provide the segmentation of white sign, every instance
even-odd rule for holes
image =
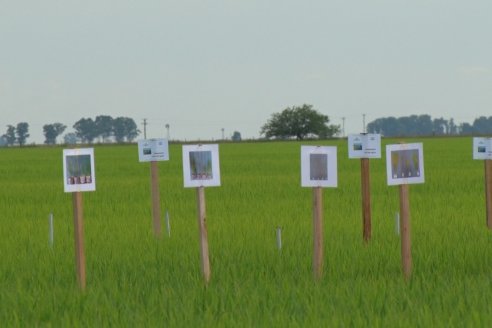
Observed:
[[[63,166],[64,188],[64,192],[74,192],[95,191],[95,179],[94,152],[93,148],[84,148],[80,149],[63,149]]]
[[[168,141],[167,139],[145,139],[138,141],[138,146],[139,160],[140,162],[161,161],[165,161],[169,160]]]
[[[220,178],[220,170],[219,161],[218,144],[210,144],[208,145],[183,145],[183,163],[184,187],[199,187],[220,186],[221,183]]]
[[[387,177],[388,185],[412,184],[419,183],[424,183],[423,143],[414,143],[412,144],[395,144],[386,146],[386,155]]]
[[[473,159],[479,160],[483,160],[492,159],[492,138],[474,137],[473,140]]]
[[[306,187],[337,187],[337,148],[334,146],[301,146],[301,186]]]
[[[349,158],[381,158],[381,134],[353,134],[348,136],[348,148]]]

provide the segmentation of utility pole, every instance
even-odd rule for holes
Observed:
[[[345,117],[342,117],[342,137],[345,137]]]
[[[366,123],[365,122],[366,114],[363,114],[363,133],[366,133]]]
[[[143,119],[144,134],[144,139],[147,139],[146,134],[147,119]]]
[[[171,125],[167,124],[165,126],[167,130],[167,140],[171,139],[170,138],[170,134],[169,129],[170,131],[170,126]]]
[[[224,131],[226,130],[223,128],[221,129],[222,133],[222,140],[225,140]]]

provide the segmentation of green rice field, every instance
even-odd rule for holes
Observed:
[[[472,138],[406,139],[424,144],[425,184],[410,185],[413,274],[409,282],[404,281],[401,269],[400,238],[395,232],[395,215],[399,210],[398,186],[387,186],[384,145],[401,141],[383,139],[383,159],[371,159],[372,239],[366,246],[362,239],[360,160],[348,159],[346,140],[308,141],[302,145],[333,145],[338,147],[338,188],[324,188],[324,275],[319,283],[314,282],[312,270],[312,190],[300,186],[300,142],[230,143],[219,144],[222,186],[206,188],[207,223],[212,274],[210,284],[206,287],[201,274],[195,189],[183,187],[181,145],[170,144],[170,162],[159,162],[161,209],[169,211],[171,230],[169,237],[165,228],[160,239],[155,239],[152,226],[149,163],[138,163],[137,145],[113,146],[95,145],[96,191],[83,193],[85,254],[87,267],[87,289],[82,293],[78,287],[75,273],[72,195],[63,192],[62,147],[0,148],[0,326],[5,327],[95,327],[106,326],[139,327],[151,326],[172,327],[486,327],[492,326],[492,231],[485,226],[484,161],[472,160]],[[54,214],[54,245],[49,244],[48,214]],[[276,247],[276,227],[282,227],[282,250]]]

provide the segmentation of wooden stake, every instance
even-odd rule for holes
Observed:
[[[313,242],[314,240],[313,249],[314,247],[313,256],[313,270],[314,278],[317,282],[321,279],[323,271],[323,214],[322,210],[323,206],[322,201],[322,187],[314,187],[313,190]]]
[[[410,221],[409,189],[409,185],[403,183],[400,187],[400,224],[401,246],[401,250],[402,266],[404,278],[408,281],[410,279],[412,270],[411,242]]]
[[[154,233],[157,238],[161,237],[161,215],[160,200],[159,183],[158,162],[156,161],[151,161],[151,187],[152,209]]]
[[[486,204],[486,223],[488,228],[492,230],[492,160],[485,160],[485,182]]]
[[[363,240],[367,243],[371,238],[371,206],[370,185],[369,158],[361,158],[361,180],[362,202],[362,208],[363,230]]]
[[[197,203],[198,221],[200,237],[200,243],[201,265],[202,271],[205,282],[207,284],[209,283],[211,274],[209,259],[208,241],[208,237],[206,225],[206,211],[205,194],[204,187],[197,187]]]
[[[84,291],[86,287],[86,270],[84,250],[84,246],[83,219],[83,211],[82,192],[72,192],[73,200],[73,205],[74,227],[75,250],[76,268],[77,278],[80,289]]]

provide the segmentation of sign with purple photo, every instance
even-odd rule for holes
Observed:
[[[82,149],[67,149],[63,150],[63,165],[64,187],[64,192],[71,192],[94,191],[95,187],[94,155],[93,148],[84,148]]]

